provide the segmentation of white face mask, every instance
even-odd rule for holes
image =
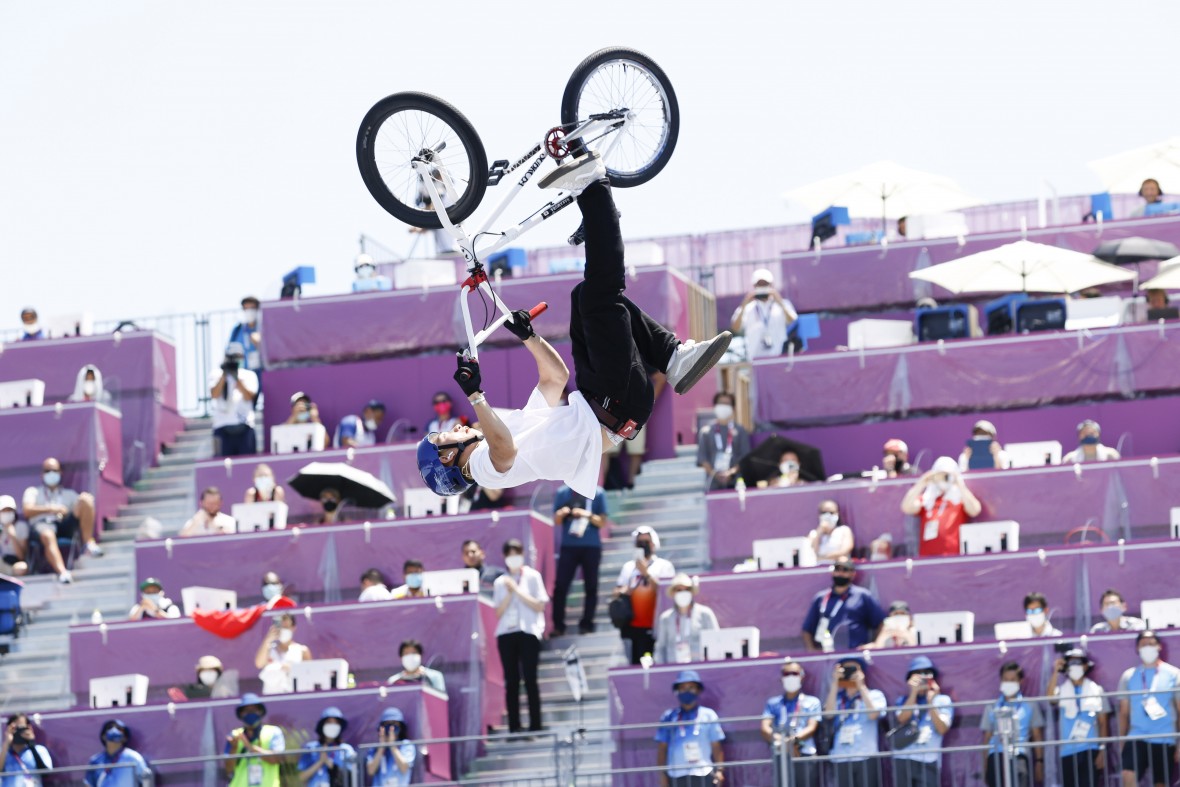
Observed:
[[[404,671],[409,672],[414,672],[418,670],[421,665],[421,655],[417,653],[407,653],[401,657],[401,661]]]
[[[1006,697],[1010,698],[1016,696],[1020,691],[1020,683],[1015,681],[1002,681],[1000,684],[1001,693]]]
[[[8,525],[13,524],[16,520],[16,515],[15,511],[7,510],[0,512],[0,524]]]
[[[269,494],[275,488],[275,482],[274,477],[262,475],[264,476],[259,476],[254,479],[254,487],[260,492],[264,494]]]
[[[1067,676],[1073,681],[1080,681],[1085,676],[1086,670],[1085,665],[1076,664],[1068,666],[1067,670]]]
[[[801,689],[802,683],[802,677],[798,675],[784,675],[782,678],[782,684],[785,692],[792,694],[797,692]]]
[[[693,592],[686,590],[674,592],[673,598],[676,606],[681,609],[686,609],[691,606],[693,599]]]
[[[281,595],[283,587],[281,584],[271,583],[262,586],[262,594],[265,600],[269,601],[280,595]]]
[[[790,475],[798,472],[799,466],[795,461],[787,461],[780,464],[779,468],[782,475]]]
[[[278,642],[285,644],[290,643],[293,639],[294,633],[292,629],[286,628],[281,628],[278,633]]]
[[[910,619],[908,615],[891,615],[884,619],[883,624],[885,629],[891,631],[903,631],[909,628],[910,623]]]
[[[1039,612],[1027,614],[1027,620],[1034,629],[1040,629],[1046,622],[1046,615],[1044,611],[1039,611]]]
[[[1158,660],[1160,653],[1160,647],[1153,645],[1146,645],[1140,647],[1138,650],[1139,656],[1144,664],[1152,664]]]
[[[324,723],[321,728],[323,736],[327,739],[337,739],[342,730],[342,726],[340,724],[332,722]]]
[[[375,273],[375,266],[365,264],[357,267],[355,271],[358,278],[363,279],[371,278]]]
[[[35,321],[31,323],[24,324],[24,330],[27,335],[34,335],[40,331],[40,326],[38,321]]]
[[[713,406],[714,415],[717,419],[723,421],[728,421],[733,415],[733,409],[732,405],[719,403]]]
[[[205,686],[212,686],[216,681],[218,677],[218,672],[215,670],[209,669],[211,670],[200,670],[198,673],[198,679],[201,684]]]
[[[371,419],[365,419],[364,424],[366,430],[370,432],[376,432],[378,425],[377,420],[369,418]]]
[[[839,519],[838,513],[824,512],[819,514],[819,521],[823,524],[834,526],[838,523]]]
[[[257,321],[259,313],[257,309],[244,309],[242,312],[242,322],[246,324],[252,324]]]
[[[91,396],[95,395],[97,388],[96,380],[85,380],[82,384],[82,391],[84,395]]]
[[[505,566],[511,571],[519,570],[524,564],[524,557],[520,554],[513,554],[505,557]]]

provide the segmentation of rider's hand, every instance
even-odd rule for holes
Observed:
[[[527,310],[517,310],[512,313],[512,320],[504,322],[504,327],[522,341],[524,341],[535,336],[535,332],[531,324],[531,318]]]
[[[457,370],[453,377],[467,397],[480,392],[482,383],[478,361],[464,357],[460,352],[457,356]]]

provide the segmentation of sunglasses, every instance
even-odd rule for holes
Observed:
[[[781,673],[784,676],[802,676],[804,673],[797,671],[785,671]]]

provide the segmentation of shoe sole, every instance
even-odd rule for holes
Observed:
[[[683,394],[690,390],[724,355],[732,339],[732,335],[728,330],[720,334],[713,342],[708,352],[698,360],[696,364],[692,367],[687,375],[674,386],[675,394]]]

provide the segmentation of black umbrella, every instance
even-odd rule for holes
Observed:
[[[761,481],[768,481],[780,475],[779,468],[782,454],[790,450],[798,455],[800,462],[800,478],[805,481],[824,481],[826,477],[821,451],[813,446],[775,434],[766,439],[739,462],[741,476],[748,486],[752,486]]]
[[[337,490],[343,499],[360,508],[380,508],[395,501],[396,497],[392,490],[372,474],[343,463],[312,462],[300,469],[298,473],[288,480],[288,484],[303,497],[317,501],[324,489],[331,488]]]
[[[1138,236],[1102,242],[1093,252],[1094,256],[1107,262],[1118,264],[1135,263],[1152,260],[1165,260],[1180,255],[1180,248],[1169,242]]]

